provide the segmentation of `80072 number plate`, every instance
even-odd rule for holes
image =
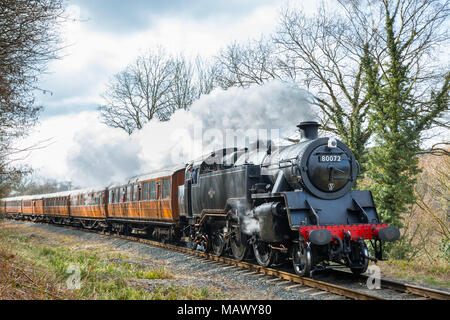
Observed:
[[[323,155],[319,155],[319,161],[322,162],[340,162],[342,160],[342,156],[341,155],[329,154],[321,154]]]

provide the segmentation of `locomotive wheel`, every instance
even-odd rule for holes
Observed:
[[[299,244],[294,245],[292,254],[292,258],[294,270],[296,274],[300,276],[309,277],[311,274],[312,260],[310,247],[304,242],[300,242]]]
[[[220,232],[216,231],[218,232],[214,232],[211,238],[211,249],[214,254],[218,256],[221,256],[223,253],[225,245],[225,239],[224,241],[223,236]]]
[[[257,261],[262,267],[269,267],[274,262],[276,255],[274,251],[270,246],[269,244],[261,241],[256,241],[253,245],[254,254]]]
[[[231,236],[230,244],[231,248],[234,258],[238,261],[242,261],[245,257],[246,256],[248,251],[247,236],[241,232],[239,228],[236,228],[234,233],[232,237]]]
[[[366,272],[368,268],[369,263],[369,259],[366,257],[369,255],[367,246],[364,242],[364,244],[361,251],[359,253],[359,262],[362,267],[360,267],[350,268],[353,274],[358,275],[359,275]]]

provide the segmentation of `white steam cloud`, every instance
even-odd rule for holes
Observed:
[[[108,183],[124,181],[127,177],[187,162],[219,147],[223,147],[230,142],[225,138],[230,131],[235,135],[246,134],[250,131],[256,132],[276,129],[281,138],[291,135],[297,130],[298,122],[316,119],[312,108],[310,93],[295,86],[278,81],[274,81],[248,89],[232,88],[226,90],[216,89],[210,94],[202,97],[193,104],[190,111],[178,110],[168,122],[149,121],[143,129],[135,132],[130,136],[118,129],[112,129],[101,123],[96,112],[86,112],[73,116],[62,116],[43,121],[39,132],[34,133],[24,144],[28,144],[53,137],[53,144],[44,149],[34,151],[27,160],[43,176],[64,181],[70,180],[75,185],[82,187],[107,185]],[[269,132],[265,138],[271,138]]]

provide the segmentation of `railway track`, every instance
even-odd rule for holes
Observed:
[[[380,283],[381,287],[395,291],[404,294],[408,294],[413,295],[424,298],[434,300],[450,300],[450,292],[429,288],[419,286],[405,283],[396,280],[390,279],[381,278]],[[366,282],[369,276],[365,275],[361,275],[358,277],[347,271],[339,270],[333,270],[334,273],[341,277],[347,277],[352,278],[355,280]]]
[[[385,279],[381,279],[381,289],[391,291],[388,295],[384,294],[377,294],[377,290],[373,290],[369,293],[363,290],[355,289],[348,286],[310,278],[301,277],[293,273],[276,268],[266,268],[254,263],[243,261],[239,261],[223,256],[218,256],[200,251],[194,251],[188,248],[129,235],[123,235],[102,231],[86,229],[72,226],[54,224],[39,222],[41,224],[62,227],[85,232],[94,233],[141,243],[180,252],[184,254],[196,257],[207,262],[220,264],[224,268],[228,267],[246,271],[249,273],[258,274],[270,277],[267,281],[273,281],[274,285],[281,284],[285,285],[287,289],[296,289],[307,291],[309,288],[317,290],[310,295],[316,295],[320,292],[328,293],[344,297],[348,299],[363,300],[381,300],[400,299],[405,300],[409,299],[418,300],[450,300],[450,294],[449,292],[408,284],[393,280]],[[358,282],[366,282],[369,276],[363,275],[356,277],[349,272],[340,270],[332,270],[342,278],[347,279],[353,283]]]

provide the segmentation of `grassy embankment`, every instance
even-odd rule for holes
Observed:
[[[214,288],[201,288],[189,286],[178,286],[172,281],[165,285],[153,285],[151,290],[135,283],[163,279],[176,279],[177,276],[169,272],[165,268],[138,263],[140,257],[130,256],[129,252],[114,250],[104,245],[90,245],[84,248],[75,237],[58,235],[49,240],[48,235],[22,225],[16,225],[0,220],[0,299],[197,299],[214,299],[223,297],[222,293]],[[70,270],[70,265],[79,266],[79,278],[81,282],[80,288],[72,290],[67,287],[67,280],[71,277],[77,277],[76,273]]]

